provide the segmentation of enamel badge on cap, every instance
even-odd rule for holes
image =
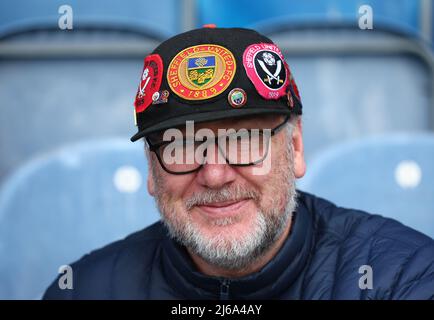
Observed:
[[[146,57],[144,61],[144,67],[142,73],[138,90],[135,101],[135,108],[137,113],[142,112],[152,103],[152,97],[154,93],[159,91],[162,82],[163,64],[161,57],[157,54],[153,54]]]
[[[278,99],[286,94],[286,89],[288,74],[284,58],[280,50],[276,45],[267,43],[260,43],[248,46],[245,50],[243,56],[243,64],[246,71],[247,75],[254,85],[259,94],[266,99]]]
[[[167,77],[168,84],[173,92],[180,97],[187,100],[205,100],[216,96],[222,93],[230,84],[234,77],[236,70],[236,63],[233,54],[227,49],[221,46],[210,44],[204,44],[195,46],[189,47],[178,53],[172,60],[168,68]]]
[[[230,91],[228,95],[228,101],[230,105],[234,108],[239,108],[245,105],[247,101],[247,96],[244,90],[240,88],[235,88]]]

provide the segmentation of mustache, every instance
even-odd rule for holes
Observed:
[[[238,201],[246,199],[252,199],[256,201],[260,200],[260,193],[254,189],[243,186],[230,186],[222,188],[218,190],[208,189],[203,192],[195,194],[184,202],[188,211],[192,209],[195,206],[202,205],[206,205],[217,202],[234,201]]]

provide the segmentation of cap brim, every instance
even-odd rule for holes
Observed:
[[[186,121],[194,121],[197,123],[219,120],[230,118],[235,118],[249,116],[253,115],[268,114],[272,114],[291,115],[292,113],[290,109],[284,110],[286,109],[278,108],[267,107],[265,108],[257,108],[253,109],[249,108],[243,109],[231,109],[227,110],[197,113],[190,114],[167,119],[155,125],[140,131],[133,136],[130,140],[134,142],[152,133],[167,129],[185,125]]]

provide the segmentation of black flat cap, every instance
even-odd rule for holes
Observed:
[[[187,121],[203,122],[251,115],[270,114],[281,114],[286,115],[301,114],[302,106],[298,90],[289,68],[279,48],[268,38],[253,30],[237,28],[201,28],[177,35],[160,44],[150,55],[145,58],[139,86],[135,101],[135,112],[138,131],[130,140],[135,141],[151,133],[183,125]]]

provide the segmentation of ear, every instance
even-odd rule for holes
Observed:
[[[293,131],[292,141],[294,160],[294,174],[297,179],[303,177],[306,171],[306,165],[304,157],[304,148],[302,134],[302,128],[301,117],[297,121]]]
[[[155,195],[155,188],[154,179],[151,161],[153,161],[152,156],[148,150],[145,150],[148,162],[148,170],[147,183],[148,193],[152,196],[154,197]]]

